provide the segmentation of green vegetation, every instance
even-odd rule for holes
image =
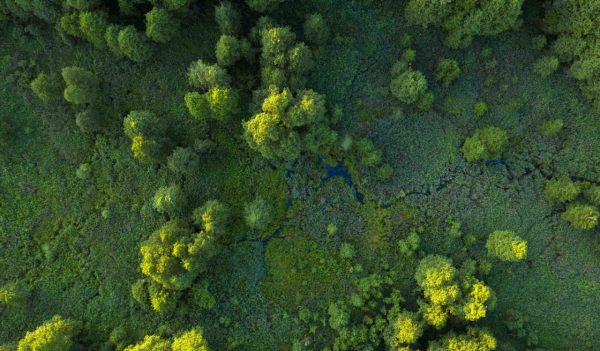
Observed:
[[[600,225],[600,139],[598,46],[599,2],[567,0],[378,1],[182,0],[0,0],[0,98],[3,102],[0,117],[0,337],[1,351],[70,351],[349,350],[423,351],[596,350],[600,334]]]

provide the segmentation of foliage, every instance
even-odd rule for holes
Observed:
[[[258,12],[266,12],[271,11],[276,8],[278,4],[281,1],[277,0],[246,0],[246,2],[251,9]]]
[[[179,186],[175,185],[171,185],[171,186],[159,188],[155,194],[153,200],[153,206],[158,212],[162,213],[175,214],[181,212],[182,208],[185,204],[185,200],[181,190]]]
[[[435,75],[436,79],[441,82],[443,86],[447,87],[459,76],[461,71],[458,62],[455,60],[447,58],[441,58],[438,62]]]
[[[44,102],[48,102],[62,98],[63,94],[64,87],[62,83],[59,78],[55,75],[46,74],[42,72],[32,81],[31,80],[30,86],[33,92]]]
[[[241,20],[239,12],[236,8],[231,2],[227,1],[222,1],[215,9],[215,19],[218,25],[220,32],[225,35],[229,35],[234,36],[238,34],[240,30],[241,24]]]
[[[561,177],[547,181],[545,187],[544,192],[547,199],[551,202],[565,203],[573,200],[580,194],[580,189],[572,180],[567,177]]]
[[[544,121],[540,128],[541,133],[545,136],[549,136],[554,135],[560,131],[563,127],[564,123],[562,119],[552,119]]]
[[[318,13],[314,13],[306,17],[303,27],[303,31],[306,38],[308,42],[314,45],[319,46],[323,46],[328,40],[331,34],[329,28],[322,15]]]
[[[74,104],[87,104],[95,102],[99,99],[99,82],[92,72],[79,67],[71,66],[73,67],[64,67],[62,70],[62,76],[66,84],[66,87],[64,91],[64,99]]]
[[[106,13],[98,11],[88,11],[80,13],[79,18],[79,25],[82,36],[94,45],[100,48],[104,48],[106,44],[105,38],[105,34],[108,24]]]
[[[235,37],[230,35],[222,35],[216,45],[215,52],[217,58],[217,62],[224,67],[230,66],[236,63],[241,57],[240,44],[239,40]]]
[[[486,243],[486,247],[488,251],[488,254],[504,261],[519,261],[525,259],[527,252],[527,242],[511,231],[494,231],[489,236]]]
[[[172,346],[172,351],[208,351],[209,349],[207,343],[204,338],[201,331],[198,329],[193,329],[184,333],[180,336],[174,339]]]
[[[154,41],[161,43],[165,43],[172,39],[178,33],[178,24],[176,19],[165,9],[158,7],[152,7],[154,8],[145,15],[146,23],[146,35]],[[143,61],[143,54],[140,54],[139,58]]]
[[[559,66],[559,61],[557,57],[551,56],[543,56],[536,61],[534,65],[534,69],[536,73],[543,77],[547,77],[553,73],[557,70]]]
[[[486,114],[488,110],[488,107],[486,103],[482,101],[477,101],[479,102],[476,102],[473,109],[474,113],[477,117],[480,117]]]
[[[136,29],[135,27],[130,25],[124,28],[119,32],[118,37],[119,50],[123,55],[136,62],[142,62],[148,60],[152,54],[152,47],[146,36]]]
[[[314,153],[326,151],[329,146],[336,140],[337,136],[335,132],[329,128],[329,117],[325,105],[325,97],[311,90],[301,91],[294,97],[288,88],[281,90],[273,87],[269,89],[269,95],[262,101],[262,111],[243,124],[245,131],[244,137],[250,147],[269,159],[278,158],[289,160],[297,159],[303,151],[309,151]]]
[[[231,79],[225,70],[217,65],[210,65],[201,60],[196,60],[190,66],[188,72],[189,83],[194,87],[205,90],[215,87],[225,87],[229,86]]]
[[[574,228],[580,229],[584,229],[588,230],[594,228],[598,223],[598,218],[600,214],[594,206],[578,204],[573,204],[568,206],[566,211],[561,215],[561,218],[571,223]]]
[[[496,127],[487,127],[489,128],[477,129],[472,136],[466,139],[462,147],[462,151],[464,156],[467,161],[484,160],[492,160],[501,157],[504,147],[508,141],[508,137],[506,132]]]
[[[75,336],[77,329],[77,323],[69,319],[64,319],[58,315],[56,315],[51,319],[33,331],[28,333],[19,341],[17,351],[68,351],[73,344],[73,337]]]
[[[518,26],[523,0],[475,1],[464,3],[442,1],[410,0],[406,7],[405,16],[411,23],[425,27],[432,25],[440,26],[447,31],[446,44],[452,48],[463,48],[469,46],[476,35],[485,36],[491,36]]]

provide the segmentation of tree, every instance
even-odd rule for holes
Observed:
[[[233,89],[226,87],[221,87],[217,86],[212,88],[204,95],[207,102],[211,118],[223,123],[229,121],[233,116],[239,112],[239,96]]]
[[[486,246],[489,255],[504,261],[519,261],[525,259],[527,252],[527,242],[511,231],[505,231],[499,230],[491,233],[487,239]]]
[[[246,223],[250,228],[261,231],[268,229],[270,225],[274,218],[275,212],[273,206],[266,201],[260,197],[256,197],[254,201],[246,204],[244,208],[244,218]]]
[[[125,118],[123,122],[124,133],[132,140],[132,144],[131,149],[134,157],[143,162],[149,162],[163,160],[169,153],[172,141],[164,136],[166,127],[162,121],[153,113],[149,111],[131,111]]]
[[[441,341],[437,341],[430,343],[428,350],[429,351],[491,351],[496,349],[497,343],[494,337],[488,332],[482,329],[468,328],[465,334],[456,335],[454,332],[451,332],[444,337]]]
[[[209,351],[208,345],[203,336],[202,332],[198,327],[187,332],[176,338],[173,342],[172,347],[172,351]]]
[[[124,351],[171,351],[171,343],[155,335],[145,336],[143,340],[135,345],[131,345],[125,348]]]
[[[80,18],[78,12],[73,12],[75,13],[66,14],[61,17],[59,23],[59,27],[61,31],[75,37],[84,37],[80,27]]]
[[[123,124],[124,132],[130,139],[140,135],[144,136],[153,137],[162,135],[165,131],[165,126],[162,120],[157,117],[152,111],[147,111],[133,110],[124,119]]]
[[[269,95],[263,100],[262,111],[243,124],[245,131],[244,137],[251,148],[259,152],[266,158],[279,158],[289,160],[296,159],[303,150],[314,152],[325,149],[337,139],[337,134],[329,128],[329,119],[326,112],[324,96],[310,90],[300,91],[295,98],[289,89],[279,90],[273,87],[269,91]]]
[[[42,72],[38,74],[38,75],[30,84],[32,91],[44,102],[49,102],[53,100],[57,100],[63,97],[64,84],[57,75],[50,75]]]
[[[170,170],[175,173],[182,174],[190,174],[194,172],[199,169],[200,163],[200,159],[197,153],[191,148],[186,148],[178,147],[172,153],[167,160],[167,164]]]
[[[465,157],[468,161],[483,160],[498,159],[502,154],[504,148],[508,141],[508,137],[506,132],[496,127],[489,127],[487,128],[477,129],[471,137],[467,138],[462,147],[462,151]]]
[[[153,199],[153,206],[158,212],[163,213],[172,214],[179,213],[185,205],[185,197],[181,189],[178,185],[171,185],[171,186],[159,188],[156,192]]]
[[[211,116],[211,112],[210,107],[205,95],[203,95],[197,92],[188,92],[184,97],[185,104],[190,114],[195,118],[201,121],[208,120]]]
[[[308,42],[312,44],[317,46],[321,46],[325,45],[330,36],[330,32],[329,28],[322,15],[318,13],[315,13],[307,16],[303,26],[304,34]]]
[[[235,37],[230,35],[222,35],[218,41],[216,45],[215,51],[217,59],[218,64],[224,67],[230,66],[236,63],[241,57],[240,44],[239,40]]]
[[[592,204],[596,206],[600,206],[600,185],[591,185],[585,192],[585,196]]]
[[[441,58],[438,62],[435,75],[436,79],[441,82],[444,87],[448,87],[460,74],[461,71],[458,62],[455,60],[447,58]]]
[[[179,25],[176,18],[172,15],[165,8],[155,7],[145,15],[146,23],[146,35],[152,40],[159,43],[165,43],[171,40],[177,33]]]
[[[75,121],[80,130],[85,133],[95,133],[99,131],[103,128],[104,123],[104,119],[97,110],[93,109],[87,109],[77,113]]]
[[[75,336],[77,329],[77,324],[75,321],[68,319],[63,319],[60,315],[55,315],[52,319],[40,326],[35,330],[31,332],[27,332],[25,336],[18,342],[18,351],[68,351],[73,343],[73,337]]]
[[[392,320],[390,334],[388,337],[388,345],[391,349],[396,350],[403,345],[415,344],[422,335],[424,330],[424,326],[416,313],[404,311],[400,313]]]
[[[122,30],[122,27],[117,25],[110,25],[106,28],[105,37],[105,41],[108,48],[112,53],[114,55],[118,58],[124,57],[124,55],[120,48],[118,39],[120,31]]]
[[[215,9],[215,19],[220,30],[222,34],[234,36],[239,34],[241,27],[241,23],[240,14],[231,2],[227,1],[222,1]]]
[[[266,12],[271,11],[277,7],[280,1],[281,0],[246,0],[246,2],[251,9],[258,12]]]
[[[491,36],[518,26],[523,0],[501,0],[495,1],[479,0],[464,2],[419,0],[410,0],[405,9],[405,15],[410,23],[426,27],[430,25],[440,26],[448,32],[446,43],[450,48],[463,48],[470,45],[474,36],[478,35],[485,36]]]
[[[216,246],[212,235],[204,231],[195,234],[179,220],[171,220],[163,225],[160,229],[153,233],[147,241],[143,242],[140,248],[142,259],[140,266],[142,273],[146,275],[167,290],[184,290],[189,288],[196,277],[206,270],[208,261],[216,254]]]
[[[228,225],[230,218],[230,212],[228,206],[217,200],[209,200],[202,206],[193,211],[193,217],[194,223],[205,232],[210,235],[221,240],[227,240],[226,236],[228,235]]]
[[[580,193],[580,189],[572,180],[565,176],[553,179],[546,182],[544,192],[548,201],[556,203],[563,203],[571,201],[575,199]]]
[[[133,26],[129,25],[120,31],[118,37],[119,48],[123,55],[136,62],[142,62],[150,58],[152,54],[152,47],[146,36],[140,32]]]
[[[63,78],[66,83],[66,87],[64,91],[64,98],[69,102],[76,104],[85,104],[97,101],[99,96],[99,82],[93,73],[82,68],[73,66],[71,67],[64,67],[62,70],[62,74]]]
[[[79,18],[79,26],[83,37],[93,44],[95,46],[103,49],[106,45],[105,35],[108,24],[106,17],[106,13],[99,11],[88,11],[80,13]]]
[[[170,10],[175,11],[183,9],[189,6],[189,4],[194,0],[163,0],[164,5]]]
[[[561,215],[561,218],[571,223],[574,228],[581,229],[586,229],[586,230],[594,228],[597,225],[600,214],[594,206],[581,204],[573,204],[568,206],[566,211]]]
[[[210,65],[201,60],[197,60],[191,64],[188,73],[189,84],[194,87],[205,90],[215,87],[227,87],[230,85],[231,79],[225,70],[217,65]]]
[[[559,67],[559,61],[557,57],[551,56],[543,56],[537,60],[534,64],[534,68],[535,72],[544,78],[548,77],[550,75],[555,72]]]
[[[549,136],[557,134],[563,127],[564,123],[562,119],[550,119],[550,120],[543,121],[545,122],[540,126],[540,132],[545,136]]]
[[[451,261],[445,257],[437,255],[428,255],[420,261],[415,273],[415,279],[420,288],[422,289],[425,297],[429,302],[423,306],[423,317],[427,323],[437,328],[443,327],[446,323],[451,307],[459,297],[460,291],[458,286],[455,282],[455,278],[457,271],[452,265]]]
[[[424,95],[427,90],[427,83],[426,79],[422,73],[409,68],[409,69],[402,73],[391,81],[390,88],[393,96],[399,99],[402,103],[409,104],[415,103],[420,97]]]
[[[98,5],[99,1],[100,0],[66,0],[65,3],[68,6],[81,11],[88,10],[89,10]]]
[[[487,104],[483,101],[479,101],[475,103],[473,109],[474,114],[478,117],[480,117],[486,114],[488,110],[488,108]]]

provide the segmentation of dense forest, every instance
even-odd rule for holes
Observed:
[[[218,351],[222,350],[357,351],[600,351],[600,0],[0,0],[0,351]]]

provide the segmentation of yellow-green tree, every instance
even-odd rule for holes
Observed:
[[[493,256],[504,261],[519,261],[525,259],[527,252],[527,242],[511,231],[498,230],[491,233],[488,238],[486,243],[486,247],[490,256]]]

